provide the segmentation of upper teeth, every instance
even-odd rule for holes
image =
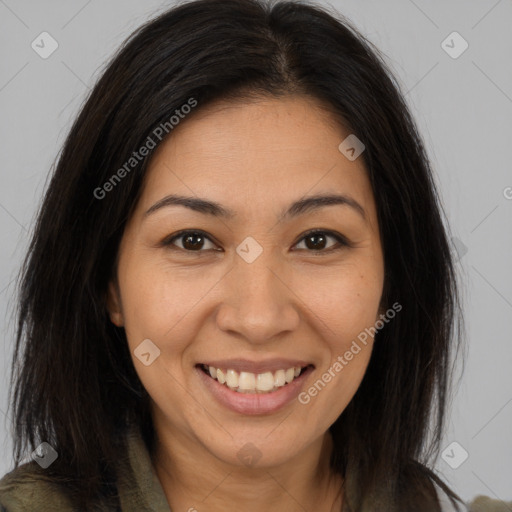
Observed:
[[[292,367],[285,370],[281,369],[273,373],[269,371],[264,373],[256,374],[243,371],[239,373],[232,369],[223,370],[210,366],[203,365],[209,372],[210,376],[231,389],[241,392],[251,393],[260,392],[268,392],[273,391],[293,381],[295,377],[298,377],[301,371],[301,367]]]

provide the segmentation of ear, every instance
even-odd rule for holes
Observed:
[[[108,285],[107,298],[107,309],[112,323],[121,328],[124,324],[124,321],[121,304],[119,288],[115,282],[111,280]]]

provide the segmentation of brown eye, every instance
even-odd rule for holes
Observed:
[[[176,245],[174,241],[181,241],[181,248],[178,244],[177,248],[189,252],[200,252],[204,249],[205,241],[211,241],[209,237],[202,231],[197,231],[189,230],[187,231],[183,231],[176,234],[162,242],[162,245],[167,246],[172,246]],[[211,250],[211,248],[208,248],[204,250]]]
[[[161,245],[169,248],[188,252],[204,252],[208,250],[218,250],[213,243],[208,235],[200,230],[184,230],[164,240]],[[314,230],[309,232],[301,238],[300,243],[305,243],[305,248],[308,252],[327,253],[346,247],[350,245],[343,236],[331,231]],[[329,239],[334,240],[336,243],[329,245]],[[204,248],[209,242],[213,246]]]
[[[314,252],[329,252],[349,245],[345,239],[342,236],[330,231],[315,230],[308,233],[301,239],[300,244],[304,241],[306,248]],[[326,248],[329,238],[335,240],[339,246],[337,248],[335,243],[333,248],[332,245]]]

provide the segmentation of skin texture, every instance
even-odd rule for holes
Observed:
[[[194,365],[204,361],[227,358],[268,359],[275,357],[299,358],[315,365],[303,388],[307,389],[347,351],[359,334],[378,320],[384,281],[384,264],[374,199],[362,158],[350,162],[337,148],[348,132],[335,124],[314,100],[299,96],[234,103],[218,102],[195,112],[179,124],[153,155],[139,202],[128,223],[120,247],[116,281],[109,288],[109,312],[113,324],[124,326],[136,371],[152,399],[152,413],[158,440],[154,465],[172,510],[222,511],[229,502],[230,510],[267,511],[339,510],[341,476],[331,474],[328,464],[332,441],[328,429],[350,402],[365,374],[373,343],[373,339],[306,405],[294,400],[276,413],[252,416],[232,412],[214,400],[200,379]],[[295,200],[322,193],[349,194],[366,210],[366,220],[347,205],[327,206],[281,222],[277,218]],[[170,193],[207,198],[237,212],[233,219],[218,218],[178,206],[166,207],[144,217],[144,212]],[[316,228],[343,234],[352,246],[330,251],[339,243],[329,235],[319,249],[303,235]],[[187,241],[182,236],[166,247],[160,242],[183,229],[200,229],[210,236],[186,251]],[[160,348],[160,356],[147,367],[132,352],[147,337]],[[264,250],[254,262],[248,263],[235,252],[238,245],[250,235]],[[253,467],[245,467],[236,454],[248,441],[257,447],[262,456]]]

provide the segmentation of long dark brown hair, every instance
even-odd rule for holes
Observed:
[[[154,437],[147,395],[134,369],[124,331],[110,323],[105,304],[108,280],[114,273],[118,248],[126,224],[139,196],[151,153],[127,170],[126,161],[151,138],[161,144],[154,131],[194,97],[196,111],[218,99],[233,100],[302,94],[320,101],[338,122],[365,143],[363,157],[375,198],[385,262],[384,307],[399,302],[404,309],[376,335],[376,341],[365,377],[351,403],[330,428],[334,442],[331,463],[353,490],[345,495],[343,510],[353,512],[371,510],[432,512],[439,509],[432,480],[456,497],[430,469],[442,438],[453,363],[461,345],[463,323],[453,255],[444,213],[426,152],[400,88],[379,50],[339,14],[306,2],[250,0],[198,0],[177,5],[139,28],[119,49],[92,90],[70,131],[46,191],[19,280],[18,325],[11,380],[16,467],[24,454],[44,440],[54,446],[60,456],[44,473],[55,482],[63,482],[81,508],[115,494],[115,464],[124,446],[117,440],[131,422],[139,425],[149,447]],[[112,182],[112,176],[125,165],[124,179]]]

